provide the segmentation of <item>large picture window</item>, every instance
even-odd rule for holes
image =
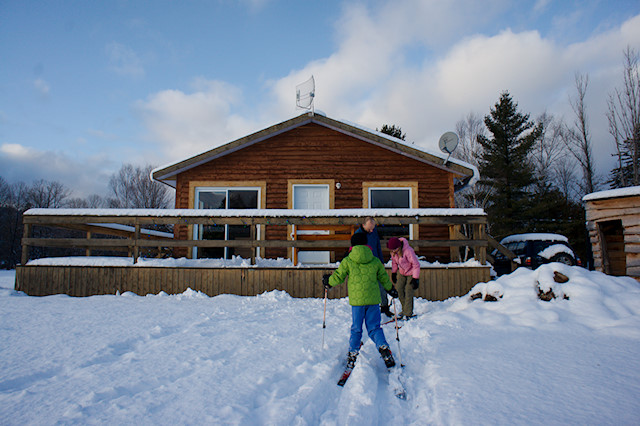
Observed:
[[[198,187],[195,191],[195,205],[197,209],[258,209],[260,204],[260,188],[245,187],[219,188]],[[252,225],[195,225],[194,230],[194,239],[201,240],[247,240],[251,238]],[[250,258],[252,254],[252,248],[236,248],[230,247],[216,248],[194,247],[193,258],[221,258],[230,259],[233,255]]]
[[[411,202],[412,198],[412,188],[392,187],[369,187],[368,192],[369,208],[412,208]],[[387,239],[391,237],[403,237],[411,239],[412,235],[412,230],[410,225],[386,225],[377,227],[377,229],[381,239]]]

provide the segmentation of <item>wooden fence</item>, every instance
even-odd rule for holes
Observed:
[[[321,275],[333,272],[332,268],[197,268],[171,267],[105,266],[88,267],[74,266],[18,266],[16,270],[16,290],[24,292],[32,296],[43,296],[57,294],[67,294],[71,296],[86,296],[132,292],[140,295],[157,294],[161,291],[171,294],[183,293],[188,288],[213,296],[221,294],[233,294],[245,296],[252,296],[273,290],[283,290],[293,297],[324,297]],[[420,276],[420,286],[414,296],[431,300],[444,300],[450,297],[465,295],[476,283],[490,280],[489,266],[479,267],[422,268]],[[344,284],[329,291],[329,298],[339,298],[347,296],[347,286]]]
[[[470,246],[480,264],[486,265],[487,236],[485,230],[487,217],[481,209],[355,209],[306,211],[278,209],[265,210],[131,209],[31,209],[23,215],[24,228],[22,266],[17,268],[16,288],[29,294],[38,295],[62,293],[77,296],[131,291],[138,294],[165,292],[174,293],[183,291],[188,287],[212,295],[224,293],[252,295],[275,289],[285,290],[295,297],[322,297],[322,290],[317,288],[323,274],[331,270],[326,268],[174,268],[133,266],[139,256],[141,248],[162,247],[233,247],[246,248],[287,247],[300,250],[345,249],[349,247],[348,234],[301,239],[296,237],[296,227],[317,229],[325,226],[330,229],[352,226],[368,216],[375,217],[381,225],[445,225],[449,227],[450,238],[446,240],[413,240],[409,243],[415,247],[449,247],[454,258],[460,247]],[[126,249],[132,254],[132,267],[66,266],[27,266],[30,246],[82,249],[89,255],[91,250]],[[476,283],[489,280],[489,266],[482,267],[436,268],[425,269],[421,273],[423,285],[417,295],[434,301],[464,294]],[[151,233],[143,228],[150,225],[240,225],[251,226],[251,238],[242,240],[188,240],[167,238],[166,234]],[[33,238],[32,231],[35,226],[68,228],[86,231],[86,237],[66,238]],[[288,225],[292,231],[288,240],[261,240],[257,225],[264,227]],[[94,238],[97,232],[108,234],[114,226],[120,227],[118,238]],[[472,231],[472,236],[463,236],[458,230],[463,224]],[[343,297],[345,290],[335,290],[332,297]],[[123,233],[121,227],[129,226],[132,231]]]

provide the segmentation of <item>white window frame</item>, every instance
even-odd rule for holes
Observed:
[[[200,209],[199,204],[199,195],[203,192],[225,192],[225,198],[228,207],[229,198],[228,193],[229,190],[253,190],[257,191],[257,205],[256,210],[260,209],[261,203],[262,191],[262,187],[246,186],[226,186],[214,187],[205,186],[201,187],[195,187],[194,196],[194,209]],[[199,235],[200,225],[193,225],[193,240],[200,240]],[[256,237],[258,240],[262,240],[261,233],[261,225],[256,225]],[[192,252],[192,258],[197,259],[198,246],[194,246]],[[229,225],[225,225],[224,240],[228,240]],[[224,247],[224,259],[227,259],[228,247]],[[260,256],[260,248],[256,248],[256,257]]]
[[[328,189],[327,190],[328,201],[327,199],[328,208],[331,208],[331,185],[322,183],[298,183],[290,185],[292,189],[291,200],[291,208],[295,209],[296,200],[295,199],[296,188],[305,187],[324,188]],[[297,235],[326,235],[330,234],[330,231],[316,230],[310,230],[308,231],[297,231]],[[327,256],[328,260],[329,261],[320,263],[330,263],[330,251],[316,251],[317,256]],[[300,252],[306,252],[302,249],[298,251],[298,257],[300,254]],[[313,263],[307,263],[310,264],[315,264]]]
[[[409,208],[413,208],[413,187],[409,186],[404,187],[404,186],[383,187],[379,186],[376,186],[367,188],[368,192],[368,208],[372,208],[372,191],[377,190],[375,191],[394,190],[407,190],[409,193]],[[414,230],[413,226],[409,225],[409,239],[413,239]]]

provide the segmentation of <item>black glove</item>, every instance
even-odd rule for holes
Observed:
[[[396,289],[392,285],[392,288],[386,292],[393,298],[398,298],[398,293]]]
[[[397,273],[395,272],[391,274],[391,280],[394,285],[397,281]]]
[[[412,278],[411,283],[412,286],[414,290],[417,290],[419,286],[419,280],[415,278]]]
[[[322,282],[325,289],[330,289],[331,287],[329,283],[329,279],[331,276],[331,274],[324,274],[322,278]]]

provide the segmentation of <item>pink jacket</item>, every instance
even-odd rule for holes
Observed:
[[[403,245],[402,250],[402,257],[393,254],[391,255],[392,265],[392,273],[399,271],[401,275],[407,276],[411,276],[414,278],[419,279],[420,271],[420,267],[419,262],[414,250],[411,247],[405,238],[399,238]]]

